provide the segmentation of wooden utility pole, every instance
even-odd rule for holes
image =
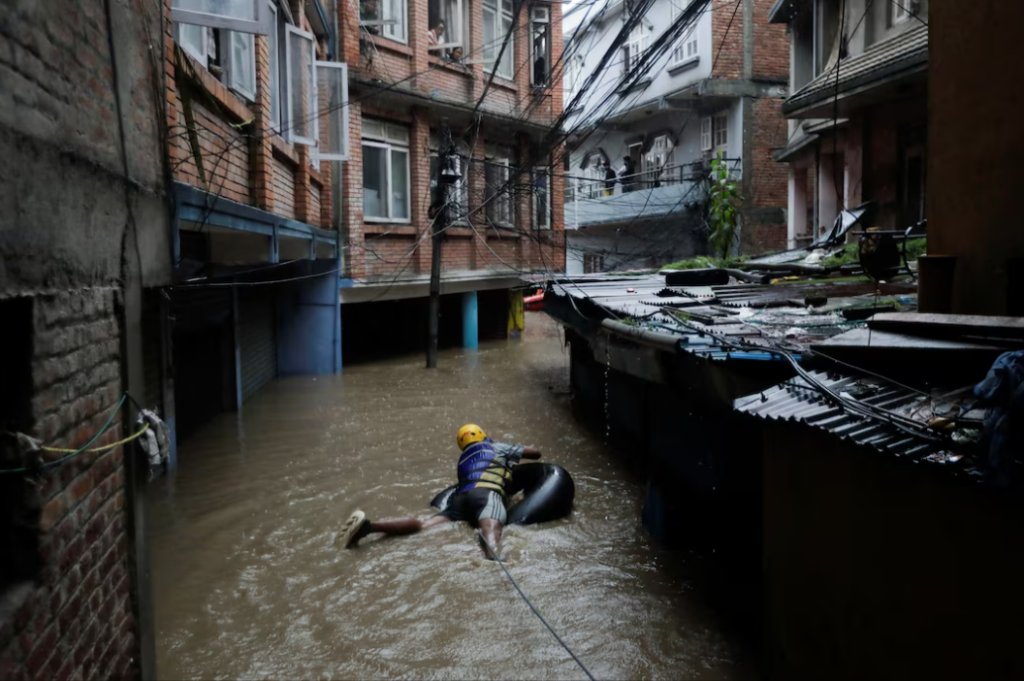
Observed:
[[[455,166],[454,159],[454,147],[449,129],[445,127],[442,131],[442,148],[439,152],[436,186],[429,213],[431,219],[432,239],[432,257],[429,296],[427,368],[436,368],[437,364],[440,306],[440,287],[442,236],[450,223],[449,195],[453,184],[461,177]]]

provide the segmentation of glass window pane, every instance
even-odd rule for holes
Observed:
[[[364,217],[388,218],[384,198],[387,186],[386,165],[386,150],[379,147],[363,145],[362,149],[363,153],[363,199]]]
[[[394,149],[391,152],[391,217],[395,219],[407,219],[409,215],[408,168],[408,152]]]
[[[251,99],[255,99],[255,47],[253,34],[229,31],[231,48],[230,69],[231,86],[237,91],[247,96]]]
[[[324,160],[340,161],[347,158],[348,148],[347,71],[345,65],[334,62],[317,62],[318,82],[318,100],[317,107],[319,123],[320,142],[319,157]]]
[[[315,102],[314,57],[312,35],[303,33],[289,26],[287,31],[289,66],[289,92],[290,131],[293,141],[306,144],[315,144],[314,135],[314,123],[313,102]]]
[[[281,105],[280,86],[281,80],[279,70],[281,61],[278,54],[278,36],[277,13],[273,12],[273,24],[267,36],[269,57],[269,77],[271,126],[275,130],[281,130]]]
[[[180,9],[205,13],[211,15],[251,21],[256,20],[256,2],[252,0],[173,0],[172,6],[176,9]]]

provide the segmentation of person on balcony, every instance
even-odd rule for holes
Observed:
[[[623,157],[623,166],[619,172],[619,179],[623,192],[630,192],[636,189],[636,167],[632,158],[628,155]]]
[[[604,172],[604,196],[613,196],[614,188],[617,178],[615,171],[612,169],[607,161],[603,161],[602,164]]]

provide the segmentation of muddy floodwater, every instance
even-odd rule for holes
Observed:
[[[639,526],[643,487],[596,435],[572,419],[568,393],[568,356],[559,327],[541,313],[530,313],[523,340],[486,343],[477,351],[442,351],[438,369],[427,371],[420,355],[351,366],[341,376],[288,378],[271,383],[246,404],[242,415],[220,414],[180,447],[178,474],[151,490],[149,527],[160,678],[525,679],[584,679],[583,672],[519,596],[498,564],[483,559],[470,526],[450,523],[413,536],[365,540],[351,551],[335,547],[336,534],[350,511],[359,506],[372,518],[428,513],[431,496],[453,482],[456,458],[455,431],[463,422],[476,421],[495,439],[537,445],[547,460],[567,467],[576,482],[575,512],[566,520],[506,530],[503,547],[509,572],[542,615],[597,679],[749,678],[754,668],[750,657],[729,635],[688,577],[691,557],[659,549]]]

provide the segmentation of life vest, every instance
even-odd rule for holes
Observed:
[[[457,467],[459,486],[457,492],[462,493],[475,488],[492,489],[504,495],[506,482],[511,478],[511,470],[505,461],[503,456],[499,458],[492,445],[493,441],[488,438],[469,446],[462,452]]]

